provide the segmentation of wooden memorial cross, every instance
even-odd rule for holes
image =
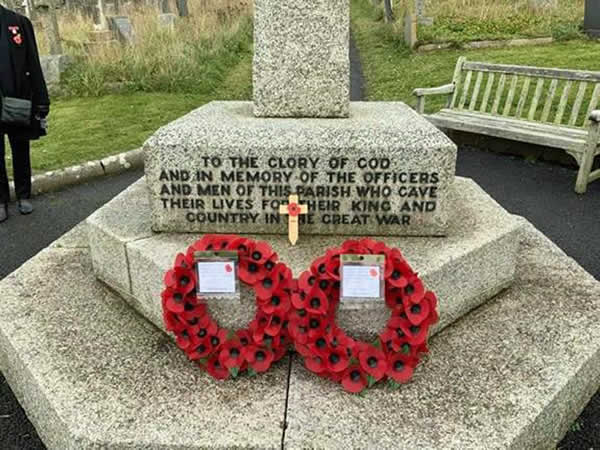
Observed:
[[[280,205],[279,212],[284,215],[288,214],[288,225],[289,239],[291,244],[294,245],[297,243],[299,235],[299,214],[308,214],[308,205],[298,205],[299,200],[297,195],[294,194],[289,196],[287,205]]]

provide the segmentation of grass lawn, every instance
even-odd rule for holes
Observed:
[[[447,50],[424,53],[412,53],[403,43],[402,36],[394,31],[393,27],[374,20],[372,6],[362,0],[353,0],[351,13],[353,32],[360,52],[366,83],[367,98],[372,101],[399,100],[414,106],[415,102],[412,92],[416,87],[434,87],[451,82],[454,69],[458,57],[463,55],[472,60],[512,64],[592,70],[600,70],[600,43],[585,39],[555,43],[548,45],[532,47],[518,47],[498,49],[466,50]],[[444,96],[427,98],[427,110],[442,108],[445,101]]]

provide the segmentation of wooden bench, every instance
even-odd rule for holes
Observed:
[[[438,112],[424,117],[440,128],[470,132],[562,149],[575,158],[579,166],[575,189],[576,193],[584,193],[589,183],[600,178],[600,170],[591,171],[595,156],[600,154],[600,110],[596,110],[600,96],[600,72],[594,72],[472,62],[461,56],[457,62],[452,83],[441,87],[415,90],[414,94],[417,98],[417,112],[424,114],[426,97],[433,95],[448,95],[448,100],[445,108]]]

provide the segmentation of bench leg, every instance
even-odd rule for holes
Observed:
[[[579,194],[583,194],[586,192],[592,166],[593,165],[596,148],[598,144],[600,136],[599,123],[593,123],[590,127],[584,154],[583,154],[580,162],[580,166],[576,181],[575,192]]]

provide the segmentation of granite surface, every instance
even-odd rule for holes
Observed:
[[[310,374],[298,360],[294,361],[290,380],[285,448],[376,449],[531,449],[554,448],[600,385],[600,284],[531,225],[522,240],[516,279],[513,286],[443,331],[431,340],[431,354],[415,372],[414,380],[394,391],[386,386],[373,388],[363,396],[349,395],[332,383]]]
[[[416,371],[415,380],[395,391],[379,386],[360,396],[345,394],[340,387],[309,374],[300,364],[293,362],[286,411],[286,381],[288,365],[284,360],[264,375],[225,382],[215,382],[191,365],[173,343],[93,278],[89,251],[81,246],[82,228],[36,256],[0,282],[2,306],[0,313],[0,369],[49,449],[127,449],[272,448],[293,448],[487,448],[508,449],[551,448],[558,442],[600,384],[600,284],[536,230],[529,226],[521,239],[517,277],[513,286],[431,339],[431,354]],[[281,424],[287,416],[285,436]]]
[[[2,308],[0,312],[0,368],[45,444],[50,450],[113,449],[188,449],[246,447],[261,448],[280,448],[285,406],[288,360],[280,361],[268,373],[254,377],[242,377],[231,382],[217,382],[193,365],[167,337],[133,311],[117,296],[94,279],[89,249],[57,246],[45,250],[0,282]]]
[[[347,117],[349,113],[350,84],[349,40],[350,20],[349,0],[298,0],[291,2],[275,0],[255,0],[253,82],[254,113],[261,117]]]
[[[440,323],[432,331],[437,332],[508,286],[513,278],[521,222],[505,211],[471,180],[456,178],[449,202],[452,214],[448,236],[443,238],[387,237],[382,239],[390,246],[400,248],[415,270],[419,272],[427,287],[435,292],[439,298]],[[163,288],[163,275],[172,265],[177,254],[184,251],[201,235],[165,233],[143,237],[139,231],[149,229],[149,210],[143,208],[144,180],[140,181],[97,212],[88,226],[96,231],[90,232],[93,262],[99,278],[122,294],[131,305],[159,328],[163,328],[160,294]],[[296,277],[309,268],[312,262],[329,248],[341,245],[347,237],[325,236],[302,236],[297,246],[291,247],[284,235],[251,235],[255,239],[264,239],[272,245],[282,262],[288,264]],[[387,321],[390,312],[383,302],[373,302],[358,311],[353,303],[342,303],[338,315],[339,324],[353,336],[372,339]],[[245,327],[253,317],[255,310],[255,300],[250,290],[243,288],[241,300],[207,299],[210,312],[222,326],[236,329]],[[107,274],[105,267],[129,267],[129,277],[132,289],[126,291]],[[136,214],[113,222],[108,219],[104,224],[99,217],[117,217],[120,211],[127,209],[129,205],[136,205]],[[124,248],[126,252],[104,251],[102,249]]]
[[[300,217],[300,235],[321,234],[346,235],[445,235],[450,211],[447,200],[455,175],[456,147],[445,135],[402,102],[352,102],[348,119],[276,119],[254,118],[249,102],[212,102],[159,129],[144,145],[146,179],[150,190],[153,230],[159,232],[198,232],[288,234],[288,218],[279,214],[279,205],[287,204],[289,194],[297,193],[301,204],[309,205],[308,217]]]

